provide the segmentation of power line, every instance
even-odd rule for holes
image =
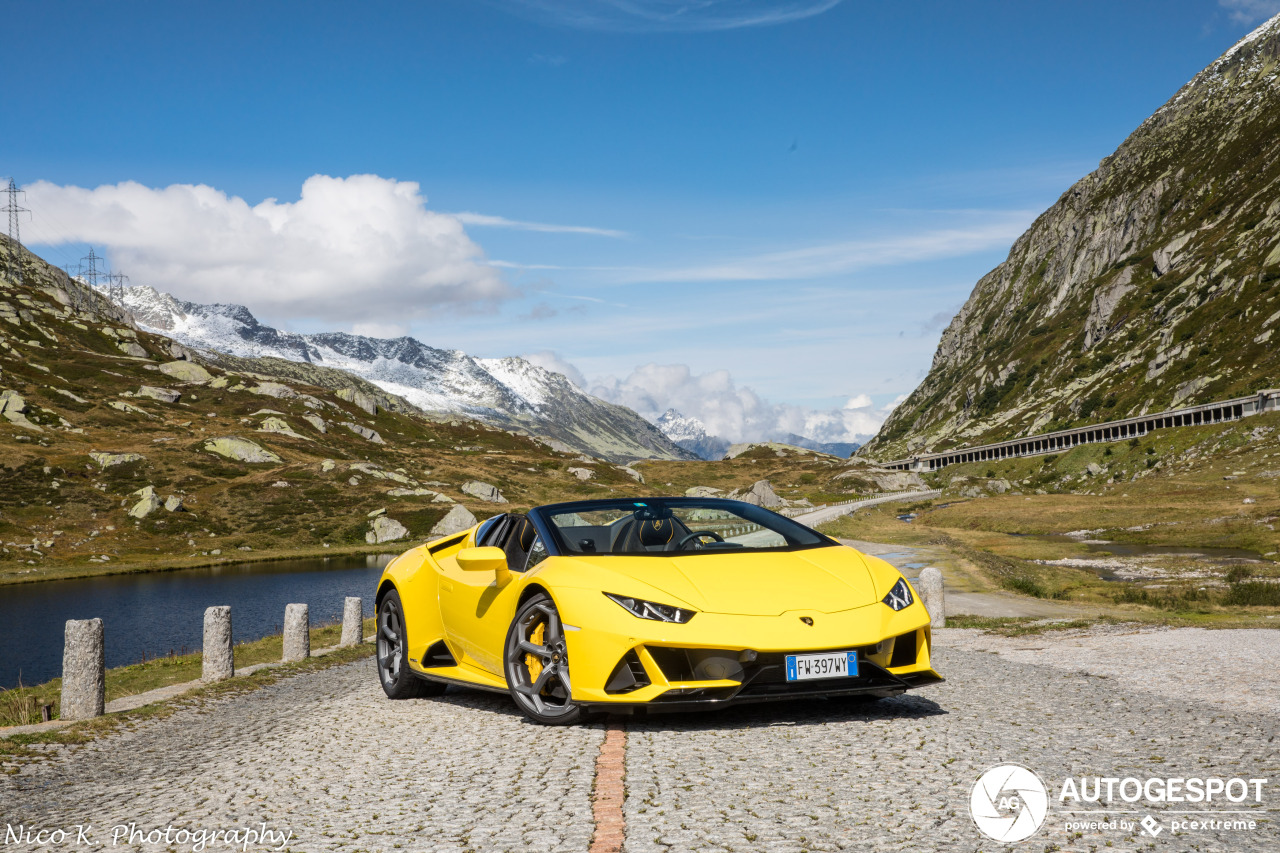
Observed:
[[[109,299],[119,305],[123,306],[124,302],[124,284],[130,280],[128,276],[121,273],[113,273],[105,276],[108,282],[107,289],[107,294]]]
[[[106,269],[99,270],[98,262],[104,260],[101,256],[97,256],[94,248],[90,247],[89,254],[81,259],[77,275],[83,281],[96,289],[100,278],[107,278],[109,274]],[[85,262],[88,262],[87,269]]]

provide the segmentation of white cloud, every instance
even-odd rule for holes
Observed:
[[[856,269],[958,256],[1008,246],[1023,233],[1032,219],[1030,214],[1016,211],[1003,221],[967,228],[946,229],[874,240],[845,241],[725,260],[720,262],[676,269],[639,271],[628,277],[636,281],[737,281],[817,278],[847,273]]]
[[[282,203],[271,198],[254,205],[206,185],[175,185],[153,189],[132,181],[90,189],[39,182],[26,187],[29,206],[59,225],[58,235],[39,235],[44,243],[82,242],[105,248],[113,267],[128,274],[133,284],[146,284],[196,302],[242,302],[260,313],[357,323],[398,324],[443,305],[489,303],[515,294],[488,263],[457,217],[428,210],[418,185],[364,174],[341,178],[318,175],[305,180],[298,201]]]
[[[495,0],[499,6],[537,20],[582,29],[629,32],[681,31],[686,32],[713,31],[782,24],[818,15],[835,7],[842,0]]]
[[[1219,5],[1230,12],[1230,18],[1234,21],[1244,24],[1250,24],[1270,18],[1280,13],[1280,0],[1219,0]]]
[[[696,376],[687,365],[648,364],[637,368],[624,379],[609,377],[599,378],[583,386],[596,396],[631,408],[653,421],[669,408],[702,421],[709,433],[734,441],[754,441],[776,439],[790,433],[826,442],[863,441],[878,430],[888,413],[888,409],[877,409],[866,394],[853,395],[841,408],[822,410],[767,401],[750,388],[737,385],[728,370],[717,370]]]
[[[511,220],[504,217],[468,212],[459,212],[450,214],[465,225],[480,227],[495,227],[549,233],[569,233],[620,238],[629,236],[624,231],[586,226],[563,225]]]

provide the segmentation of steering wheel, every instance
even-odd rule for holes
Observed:
[[[703,531],[695,531],[691,532],[682,538],[676,545],[675,550],[683,550],[688,542],[704,537],[710,537],[718,542],[723,542],[724,538],[714,531],[705,530]]]

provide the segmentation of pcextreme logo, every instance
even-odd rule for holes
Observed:
[[[981,833],[998,842],[1010,843],[1023,840],[1035,834],[1043,824],[1048,812],[1048,796],[1046,786],[1037,774],[1022,766],[1010,764],[991,768],[984,773],[973,786],[970,799],[970,811],[973,821]]]

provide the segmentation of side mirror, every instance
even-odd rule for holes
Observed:
[[[501,548],[490,546],[464,549],[457,554],[456,559],[460,569],[469,572],[493,572],[501,585],[509,576],[506,554]]]

